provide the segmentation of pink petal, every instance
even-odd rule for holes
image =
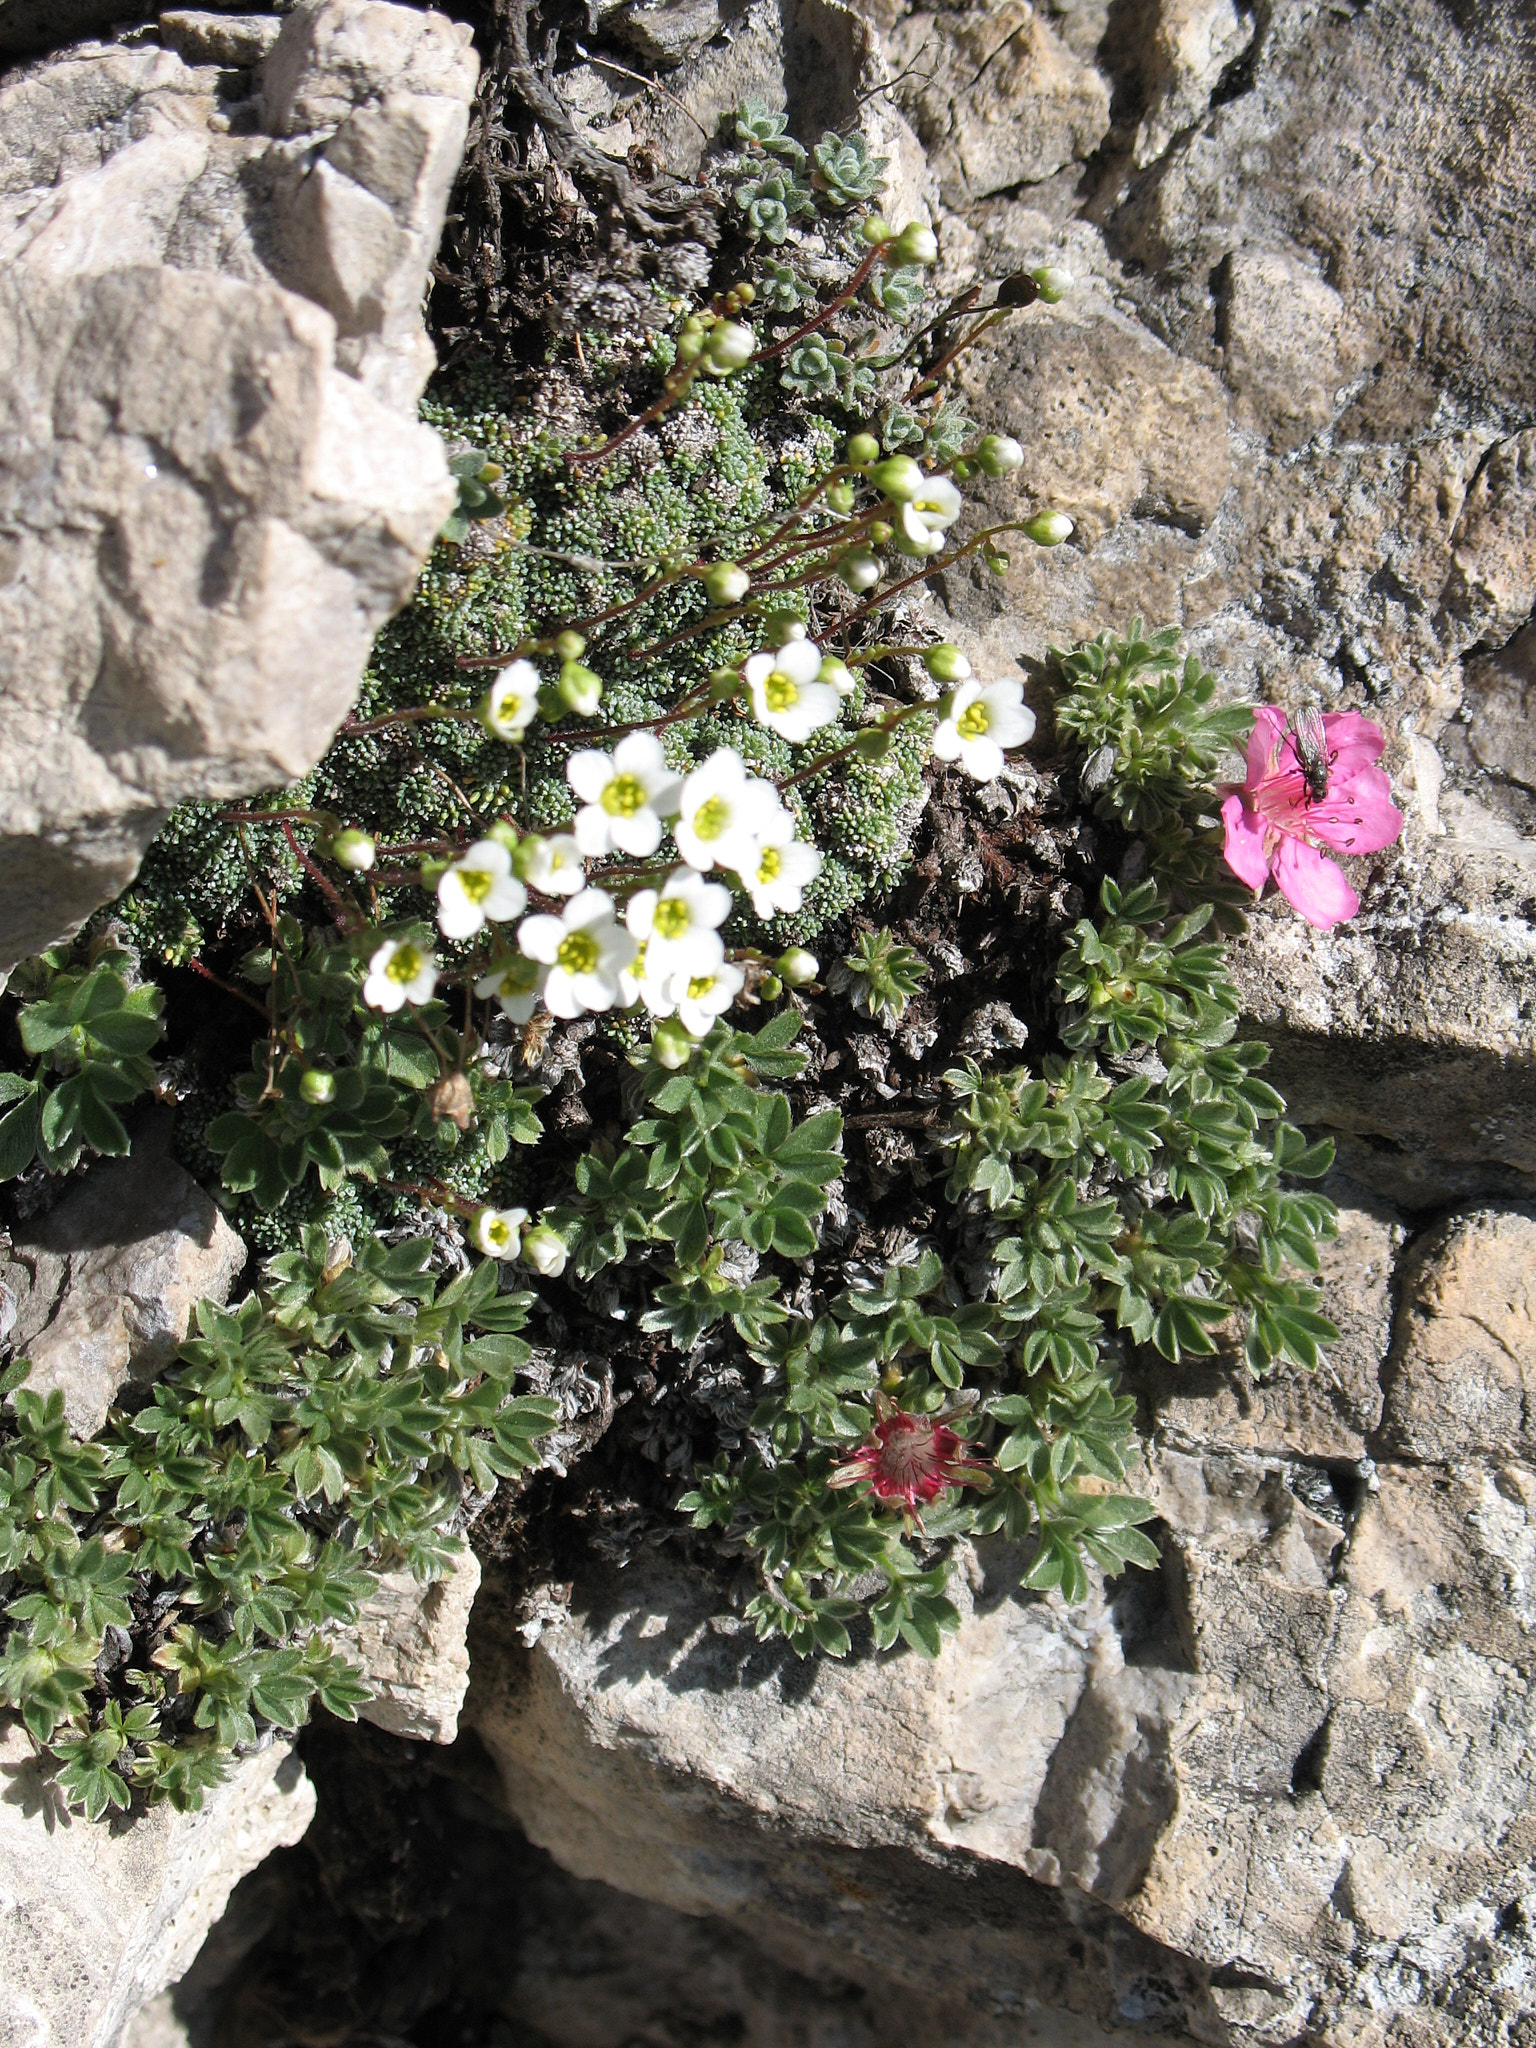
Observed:
[[[1271,775],[1273,762],[1286,727],[1286,715],[1275,707],[1259,706],[1255,712],[1255,722],[1247,748],[1247,787],[1251,790],[1261,785]]]
[[[1225,830],[1224,858],[1235,873],[1255,891],[1261,891],[1269,876],[1269,863],[1265,850],[1263,826],[1257,815],[1245,807],[1241,794],[1234,793],[1226,798],[1220,809]]]
[[[1384,749],[1385,742],[1381,727],[1356,712],[1338,714],[1325,714],[1323,724],[1335,770],[1367,765],[1377,760]]]
[[[1336,769],[1327,800],[1306,810],[1304,830],[1307,839],[1353,855],[1371,852],[1396,842],[1401,832],[1403,817],[1393,802],[1390,780],[1378,767],[1358,766],[1341,772]]]
[[[1338,923],[1355,915],[1359,908],[1359,899],[1338,866],[1315,848],[1289,836],[1281,841],[1276,852],[1273,871],[1276,882],[1283,895],[1308,923],[1323,931]]]

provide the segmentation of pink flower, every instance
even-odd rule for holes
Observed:
[[[835,1488],[867,1483],[878,1500],[914,1515],[920,1505],[930,1505],[946,1488],[965,1485],[988,1486],[992,1478],[987,1468],[966,1455],[971,1447],[940,1419],[897,1411],[883,1398],[877,1403],[877,1419],[870,1437],[833,1474],[828,1483]]]
[[[1323,930],[1356,914],[1360,900],[1338,866],[1319,849],[1354,855],[1375,851],[1396,841],[1403,825],[1386,773],[1375,765],[1385,745],[1381,728],[1357,713],[1327,714],[1320,721],[1326,752],[1326,795],[1315,796],[1301,761],[1305,749],[1280,709],[1259,707],[1248,745],[1247,783],[1227,795],[1220,810],[1225,828],[1224,859],[1237,875],[1258,892],[1271,876],[1290,904],[1312,925]],[[1319,758],[1314,769],[1320,781],[1325,766]]]

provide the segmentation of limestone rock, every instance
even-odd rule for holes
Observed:
[[[1466,665],[1466,708],[1469,746],[1477,762],[1496,777],[1536,791],[1536,630],[1528,627],[1514,637],[1504,649]]]
[[[0,693],[9,741],[1,768],[0,968],[60,936],[125,884],[166,809],[189,797],[233,795],[285,781],[310,766],[347,710],[376,628],[402,603],[454,497],[440,443],[413,415],[431,360],[419,300],[464,138],[476,67],[467,32],[434,14],[368,0],[306,0],[285,19],[262,72],[229,101],[219,73],[152,44],[76,49],[0,83]]]
[[[1074,54],[1026,0],[1005,0],[1003,5],[912,12],[886,38],[891,70],[904,80],[897,90],[940,177],[945,202],[954,207],[1018,185],[1042,182],[1069,164],[1088,159],[1109,130],[1109,93],[1098,73]]]
[[[128,2017],[185,1971],[239,1879],[275,1850],[300,1840],[314,1812],[315,1792],[289,1747],[280,1743],[238,1762],[228,1782],[207,1793],[200,1812],[180,1815],[162,1803],[126,1826],[94,1825],[58,1812],[31,1759],[31,1744],[14,1723],[0,1739],[0,2040],[9,2048],[115,2048]]]
[[[423,1587],[408,1570],[383,1574],[374,1593],[361,1605],[357,1622],[338,1635],[338,1648],[358,1661],[376,1696],[359,1710],[363,1718],[395,1735],[441,1744],[453,1742],[471,1668],[465,1635],[481,1572],[474,1553],[466,1547],[458,1553],[443,1576]]]
[[[246,1248],[211,1200],[168,1154],[168,1130],[163,1123],[144,1132],[129,1159],[103,1162],[33,1228],[19,1234],[0,1260],[0,1300],[8,1300],[10,1323],[0,1342],[32,1362],[28,1388],[42,1394],[61,1388],[69,1426],[80,1437],[100,1431],[120,1385],[153,1381],[173,1359],[199,1299],[224,1300],[246,1261]]]
[[[190,65],[213,64],[232,69],[251,69],[273,49],[281,30],[281,20],[277,13],[234,15],[185,10],[160,13],[158,27],[161,41]]]
[[[1353,327],[1340,295],[1313,271],[1284,252],[1242,249],[1231,256],[1222,320],[1225,374],[1238,397],[1237,418],[1268,432],[1278,449],[1292,448],[1333,418],[1339,407],[1339,393],[1362,366],[1367,348]]]
[[[1536,1387],[1536,1210],[1524,1207],[1461,1212],[1414,1244],[1401,1281],[1403,1309],[1389,1370],[1384,1434],[1394,1450],[1416,1458],[1456,1462],[1472,1456],[1530,1457],[1536,1445],[1528,1420]]]
[[[1146,168],[1164,154],[1176,136],[1195,125],[1207,112],[1213,91],[1228,68],[1247,50],[1254,36],[1254,21],[1238,13],[1231,0],[1158,0],[1149,18],[1136,21],[1138,82],[1144,110],[1132,143],[1132,159],[1137,168]]]

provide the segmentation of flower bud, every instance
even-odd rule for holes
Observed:
[[[559,1233],[549,1226],[540,1223],[525,1231],[522,1236],[521,1253],[523,1259],[544,1277],[560,1277],[568,1262],[568,1248]]]
[[[956,483],[962,484],[971,480],[975,473],[977,464],[967,458],[957,458],[951,465],[951,476]]]
[[[1011,563],[1011,557],[1005,551],[993,549],[984,553],[985,564],[991,573],[1000,577],[1006,575]]]
[[[592,671],[575,660],[568,660],[562,666],[557,686],[560,699],[571,711],[583,716],[591,716],[597,711],[602,699],[602,680]]]
[[[807,629],[803,621],[794,614],[786,611],[776,611],[768,616],[764,623],[766,645],[776,650],[792,641],[806,639]]]
[[[539,689],[537,701],[539,715],[546,723],[553,724],[560,722],[567,714],[567,707],[558,689],[546,683]]]
[[[312,1106],[322,1106],[329,1103],[334,1099],[336,1088],[334,1075],[326,1071],[312,1068],[304,1071],[299,1082],[299,1093],[302,1100]]]
[[[954,684],[968,679],[972,673],[971,665],[959,648],[950,643],[943,643],[927,650],[922,658],[929,675],[941,683]]]
[[[857,687],[856,678],[843,661],[835,655],[827,655],[823,660],[817,674],[817,680],[834,688],[841,697],[851,695]]]
[[[893,539],[894,529],[887,521],[874,521],[868,530],[868,537],[872,544],[882,547]]]
[[[774,963],[775,973],[790,987],[807,987],[816,980],[821,970],[816,956],[804,948],[794,947],[785,951]]]
[[[572,629],[565,629],[554,640],[554,651],[564,660],[578,660],[584,652],[587,643],[584,635]]]
[[[854,744],[855,751],[862,760],[873,763],[883,760],[891,751],[893,740],[890,732],[880,727],[863,729],[856,737]]]
[[[370,834],[357,828],[350,828],[335,835],[329,844],[330,857],[340,866],[352,872],[363,873],[372,868],[376,858],[376,842]]]
[[[712,702],[721,703],[730,701],[739,695],[743,686],[743,678],[737,669],[727,666],[723,666],[713,671],[709,679],[709,695]]]
[[[1047,304],[1057,303],[1074,289],[1075,280],[1071,272],[1058,266],[1044,265],[1031,270],[1029,274],[1039,290],[1040,299]]]
[[[849,463],[861,467],[875,461],[880,453],[880,445],[875,436],[865,431],[853,435],[847,443],[846,458]]]
[[[932,229],[917,220],[907,224],[896,239],[891,252],[897,264],[930,266],[937,261],[939,247]]]
[[[705,338],[701,331],[685,329],[678,339],[676,350],[676,361],[681,364],[695,364],[704,354]]]
[[[768,973],[762,975],[758,983],[758,993],[765,1001],[776,1001],[782,994],[784,985],[776,974]]]
[[[733,294],[743,306],[750,305],[755,301],[756,293],[755,286],[749,281],[741,281],[733,287]]]
[[[710,330],[704,346],[705,366],[712,374],[723,376],[744,366],[756,351],[756,339],[752,330],[740,322],[722,321]]]
[[[857,594],[870,590],[880,581],[882,570],[879,561],[871,553],[855,550],[843,556],[836,566],[836,574],[849,590]]]
[[[1042,546],[1055,546],[1065,541],[1075,530],[1074,522],[1069,516],[1058,511],[1047,510],[1036,514],[1024,524],[1022,529],[1028,538]]]
[[[537,868],[546,843],[540,834],[528,833],[518,840],[512,851],[513,873],[526,883]]]
[[[871,466],[868,471],[870,481],[883,496],[895,503],[909,502],[917,497],[925,483],[924,475],[918,464],[909,456],[895,455]]]
[[[983,438],[976,451],[977,459],[987,476],[995,478],[1017,471],[1023,464],[1024,452],[1019,442],[1012,437],[989,433]]]
[[[827,504],[830,510],[839,515],[845,515],[853,510],[856,500],[856,491],[851,483],[844,481],[830,486],[825,494]]]
[[[671,1071],[676,1071],[687,1065],[694,1048],[694,1042],[677,1018],[668,1018],[659,1022],[654,1029],[651,1048],[653,1058],[663,1067]]]
[[[711,566],[704,575],[703,580],[706,592],[712,604],[718,606],[728,606],[736,604],[746,597],[751,585],[750,575],[736,564],[729,562],[719,562]]]
[[[497,818],[486,828],[483,836],[503,846],[514,858],[514,865],[520,842],[519,835],[514,827],[505,819]]]
[[[861,239],[869,246],[878,246],[891,239],[893,231],[889,223],[876,214],[865,218],[860,225],[858,232]]]

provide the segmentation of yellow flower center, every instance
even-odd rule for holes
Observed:
[[[783,862],[780,850],[774,847],[767,847],[762,852],[757,873],[759,881],[766,883],[775,880],[782,871]]]
[[[781,713],[789,709],[798,701],[800,691],[792,676],[779,669],[774,669],[766,677],[763,686],[764,701],[768,710],[774,713]]]
[[[493,886],[494,877],[488,871],[467,869],[460,867],[453,869],[463,893],[472,904],[480,904],[489,894]]]
[[[384,967],[385,978],[402,985],[408,984],[419,976],[423,963],[419,950],[409,945],[401,945]]]
[[[693,821],[693,831],[700,840],[710,842],[719,838],[728,828],[731,816],[730,805],[724,797],[714,796],[709,798],[697,808]]]
[[[506,1246],[511,1242],[512,1234],[510,1227],[504,1218],[498,1216],[488,1220],[484,1228],[484,1238],[494,1246],[502,1247]]]
[[[965,740],[974,740],[986,735],[990,725],[989,712],[984,702],[978,699],[967,706],[956,723],[959,736]]]
[[[692,921],[690,911],[686,902],[677,898],[663,898],[657,903],[653,919],[653,929],[657,936],[665,940],[675,940],[687,933]]]
[[[700,1000],[714,989],[717,978],[713,975],[690,977],[687,993],[690,1000]]]
[[[599,948],[594,938],[587,931],[572,931],[563,938],[557,950],[557,964],[572,976],[592,973],[596,966],[599,956]]]
[[[632,817],[644,806],[646,799],[644,788],[639,779],[632,774],[621,774],[614,777],[603,789],[600,800],[602,808],[612,817]]]

